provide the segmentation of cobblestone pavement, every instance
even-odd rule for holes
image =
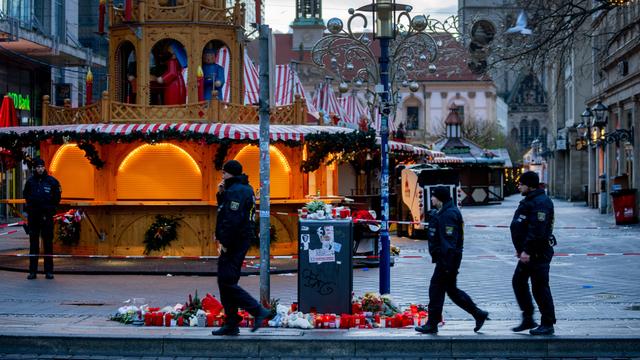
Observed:
[[[579,203],[556,201],[556,236],[559,242],[554,251],[567,256],[556,256],[552,263],[550,280],[558,318],[556,334],[586,336],[599,333],[598,323],[606,322],[608,335],[638,336],[640,329],[640,239],[640,226],[614,226],[612,215],[601,215]],[[203,276],[70,275],[60,274],[51,282],[41,276],[35,281],[25,281],[25,273],[0,270],[0,334],[29,332],[28,324],[51,323],[84,324],[97,333],[102,325],[111,335],[131,331],[106,320],[125,300],[137,297],[157,306],[171,305],[185,301],[187,295],[197,289],[200,294],[207,292],[218,295],[215,277]],[[521,318],[511,287],[511,276],[516,264],[508,228],[479,226],[508,225],[520,196],[511,196],[500,205],[462,208],[466,226],[465,251],[459,278],[459,287],[467,292],[480,307],[489,311],[491,319],[483,330],[486,336],[509,334],[508,329]],[[391,293],[398,304],[428,303],[428,281],[433,270],[425,241],[394,237],[391,242],[401,247],[401,254],[391,272]],[[470,316],[447,300],[444,310],[445,324],[441,331],[442,335],[473,334]],[[271,277],[271,296],[286,304],[297,300],[297,274],[278,274]],[[361,295],[368,291],[378,291],[378,268],[354,269],[354,293]],[[25,234],[0,239],[0,250],[26,247]],[[249,276],[241,278],[241,285],[257,297],[259,291],[259,276]],[[78,357],[25,357],[21,355],[0,354],[0,358],[45,358],[78,359]],[[121,357],[90,357],[90,359],[117,359]],[[413,335],[411,329],[402,335]]]

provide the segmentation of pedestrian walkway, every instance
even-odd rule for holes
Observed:
[[[417,334],[411,327],[396,329],[309,330],[285,329],[261,329],[253,334],[244,329],[238,338],[215,338],[210,335],[210,328],[142,327],[121,324],[107,320],[124,301],[135,297],[155,306],[173,305],[182,302],[195,291],[217,295],[216,278],[208,274],[197,276],[56,274],[56,279],[27,281],[23,272],[0,270],[0,357],[39,358],[54,355],[74,359],[123,356],[136,359],[203,358],[356,358],[360,359],[435,358],[449,359],[470,358],[500,359],[523,358],[640,358],[640,256],[623,254],[640,253],[640,228],[636,226],[615,227],[611,215],[602,215],[579,204],[556,201],[557,226],[577,228],[557,230],[558,244],[555,252],[575,255],[554,257],[551,270],[551,283],[558,319],[555,336],[534,338],[524,333],[515,334],[508,330],[519,322],[520,314],[511,289],[510,278],[516,263],[507,229],[469,226],[466,232],[465,251],[458,284],[482,307],[489,311],[491,318],[479,334],[473,333],[473,320],[447,299],[444,310],[445,323],[437,336]],[[425,241],[393,237],[392,242],[401,248],[401,256],[391,270],[391,295],[401,307],[413,303],[426,304],[428,300],[427,284],[433,269]],[[462,212],[467,224],[507,225],[520,198],[515,196],[496,206],[464,208]],[[271,296],[286,304],[297,300],[297,276],[294,272],[271,275]],[[354,291],[356,295],[378,290],[378,268],[354,269]],[[246,276],[241,279],[241,285],[257,297],[259,290],[259,276]],[[16,238],[0,245],[3,250],[24,247],[25,239]]]

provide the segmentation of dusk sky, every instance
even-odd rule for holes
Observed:
[[[290,23],[294,20],[295,14],[295,0],[266,0],[265,22],[272,28],[273,32],[288,32]],[[414,6],[411,15],[423,14],[438,18],[445,18],[456,13],[458,0],[404,0],[398,2]],[[332,17],[338,17],[345,22],[345,27],[349,15],[347,11],[350,7],[357,8],[371,2],[364,0],[322,0],[322,17],[325,22]],[[371,23],[367,26],[371,30]]]

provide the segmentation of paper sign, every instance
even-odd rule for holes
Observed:
[[[319,264],[325,262],[335,262],[335,254],[333,250],[321,249],[311,249],[313,250],[309,250],[309,262],[311,263],[315,263]]]

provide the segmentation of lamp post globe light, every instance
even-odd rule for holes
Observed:
[[[340,79],[340,88],[346,90],[350,83],[357,88],[363,87],[367,94],[369,108],[372,119],[376,114],[376,108],[381,115],[380,137],[381,141],[381,194],[380,268],[380,294],[390,294],[390,245],[388,224],[389,214],[389,162],[388,155],[389,115],[395,112],[398,99],[399,86],[402,84],[414,93],[420,88],[414,77],[425,68],[430,74],[436,71],[435,63],[438,53],[438,44],[431,35],[424,31],[453,33],[457,24],[455,18],[441,22],[423,15],[411,16],[412,6],[395,3],[395,0],[373,0],[370,4],[348,11],[350,15],[345,28],[341,19],[333,18],[327,21],[327,29],[329,33],[316,43],[312,51],[312,61],[322,68],[327,63]],[[378,59],[371,48],[371,41],[366,32],[358,33],[353,31],[354,20],[367,29],[367,12],[372,13],[374,38],[380,41],[380,55]]]

